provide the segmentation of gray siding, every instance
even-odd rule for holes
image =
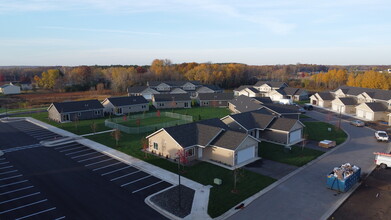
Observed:
[[[190,100],[188,101],[176,101],[175,104],[171,101],[169,102],[153,102],[153,106],[154,105],[156,109],[160,109],[173,108],[191,108],[191,102]],[[185,107],[185,103],[189,103],[187,105],[187,107]]]

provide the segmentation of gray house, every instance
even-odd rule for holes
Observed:
[[[146,99],[151,101],[154,94],[159,94],[161,93],[153,89],[148,87],[149,86],[134,86],[132,87],[128,87],[127,92],[128,92],[128,96],[142,96]]]
[[[148,111],[149,109],[149,102],[142,96],[126,96],[124,97],[113,97],[107,98],[101,103],[104,107],[104,112],[110,114],[121,115],[129,113],[137,112],[141,112]]]
[[[189,94],[155,94],[152,99],[152,103],[156,109],[175,108],[191,108],[191,99]]]
[[[198,95],[198,102],[200,106],[204,106],[223,107],[228,107],[228,101],[232,100],[233,98],[233,93],[202,93]]]
[[[87,100],[85,101],[72,101],[68,102],[52,103],[47,110],[49,119],[58,122],[66,122],[78,120],[85,120],[98,118],[102,118],[104,115],[103,111],[104,109],[103,105],[97,100]]]

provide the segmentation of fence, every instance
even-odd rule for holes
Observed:
[[[191,116],[168,112],[160,112],[161,116],[164,116],[173,118],[178,119],[178,120],[167,122],[154,124],[154,125],[135,127],[130,127],[119,124],[117,123],[122,122],[123,122],[123,118],[122,117],[110,119],[105,120],[105,126],[115,129],[118,129],[123,132],[130,134],[137,134],[149,132],[157,130],[164,127],[168,127],[178,125],[185,124],[189,123],[193,121],[193,117]],[[146,114],[142,114],[127,116],[127,120],[142,119],[147,118],[156,117],[157,113],[144,113]]]

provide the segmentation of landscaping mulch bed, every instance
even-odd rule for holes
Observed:
[[[183,218],[190,214],[191,212],[195,191],[194,190],[182,185],[176,186],[165,191],[152,197],[151,198],[151,202],[152,202],[161,208],[174,215],[178,217]],[[181,206],[179,206],[179,188],[181,191]]]

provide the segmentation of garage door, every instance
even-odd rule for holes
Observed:
[[[357,110],[357,116],[361,118],[364,118],[364,111],[362,110]]]
[[[254,146],[238,151],[237,158],[237,164],[239,164],[250,159],[253,159],[255,156],[255,146]]]
[[[290,143],[293,143],[300,140],[302,138],[301,135],[301,130],[297,130],[292,132],[289,134],[289,137]]]
[[[332,105],[332,109],[335,111],[338,111],[339,109],[339,105]]]
[[[365,112],[365,118],[368,120],[373,120],[373,113],[371,112]]]

